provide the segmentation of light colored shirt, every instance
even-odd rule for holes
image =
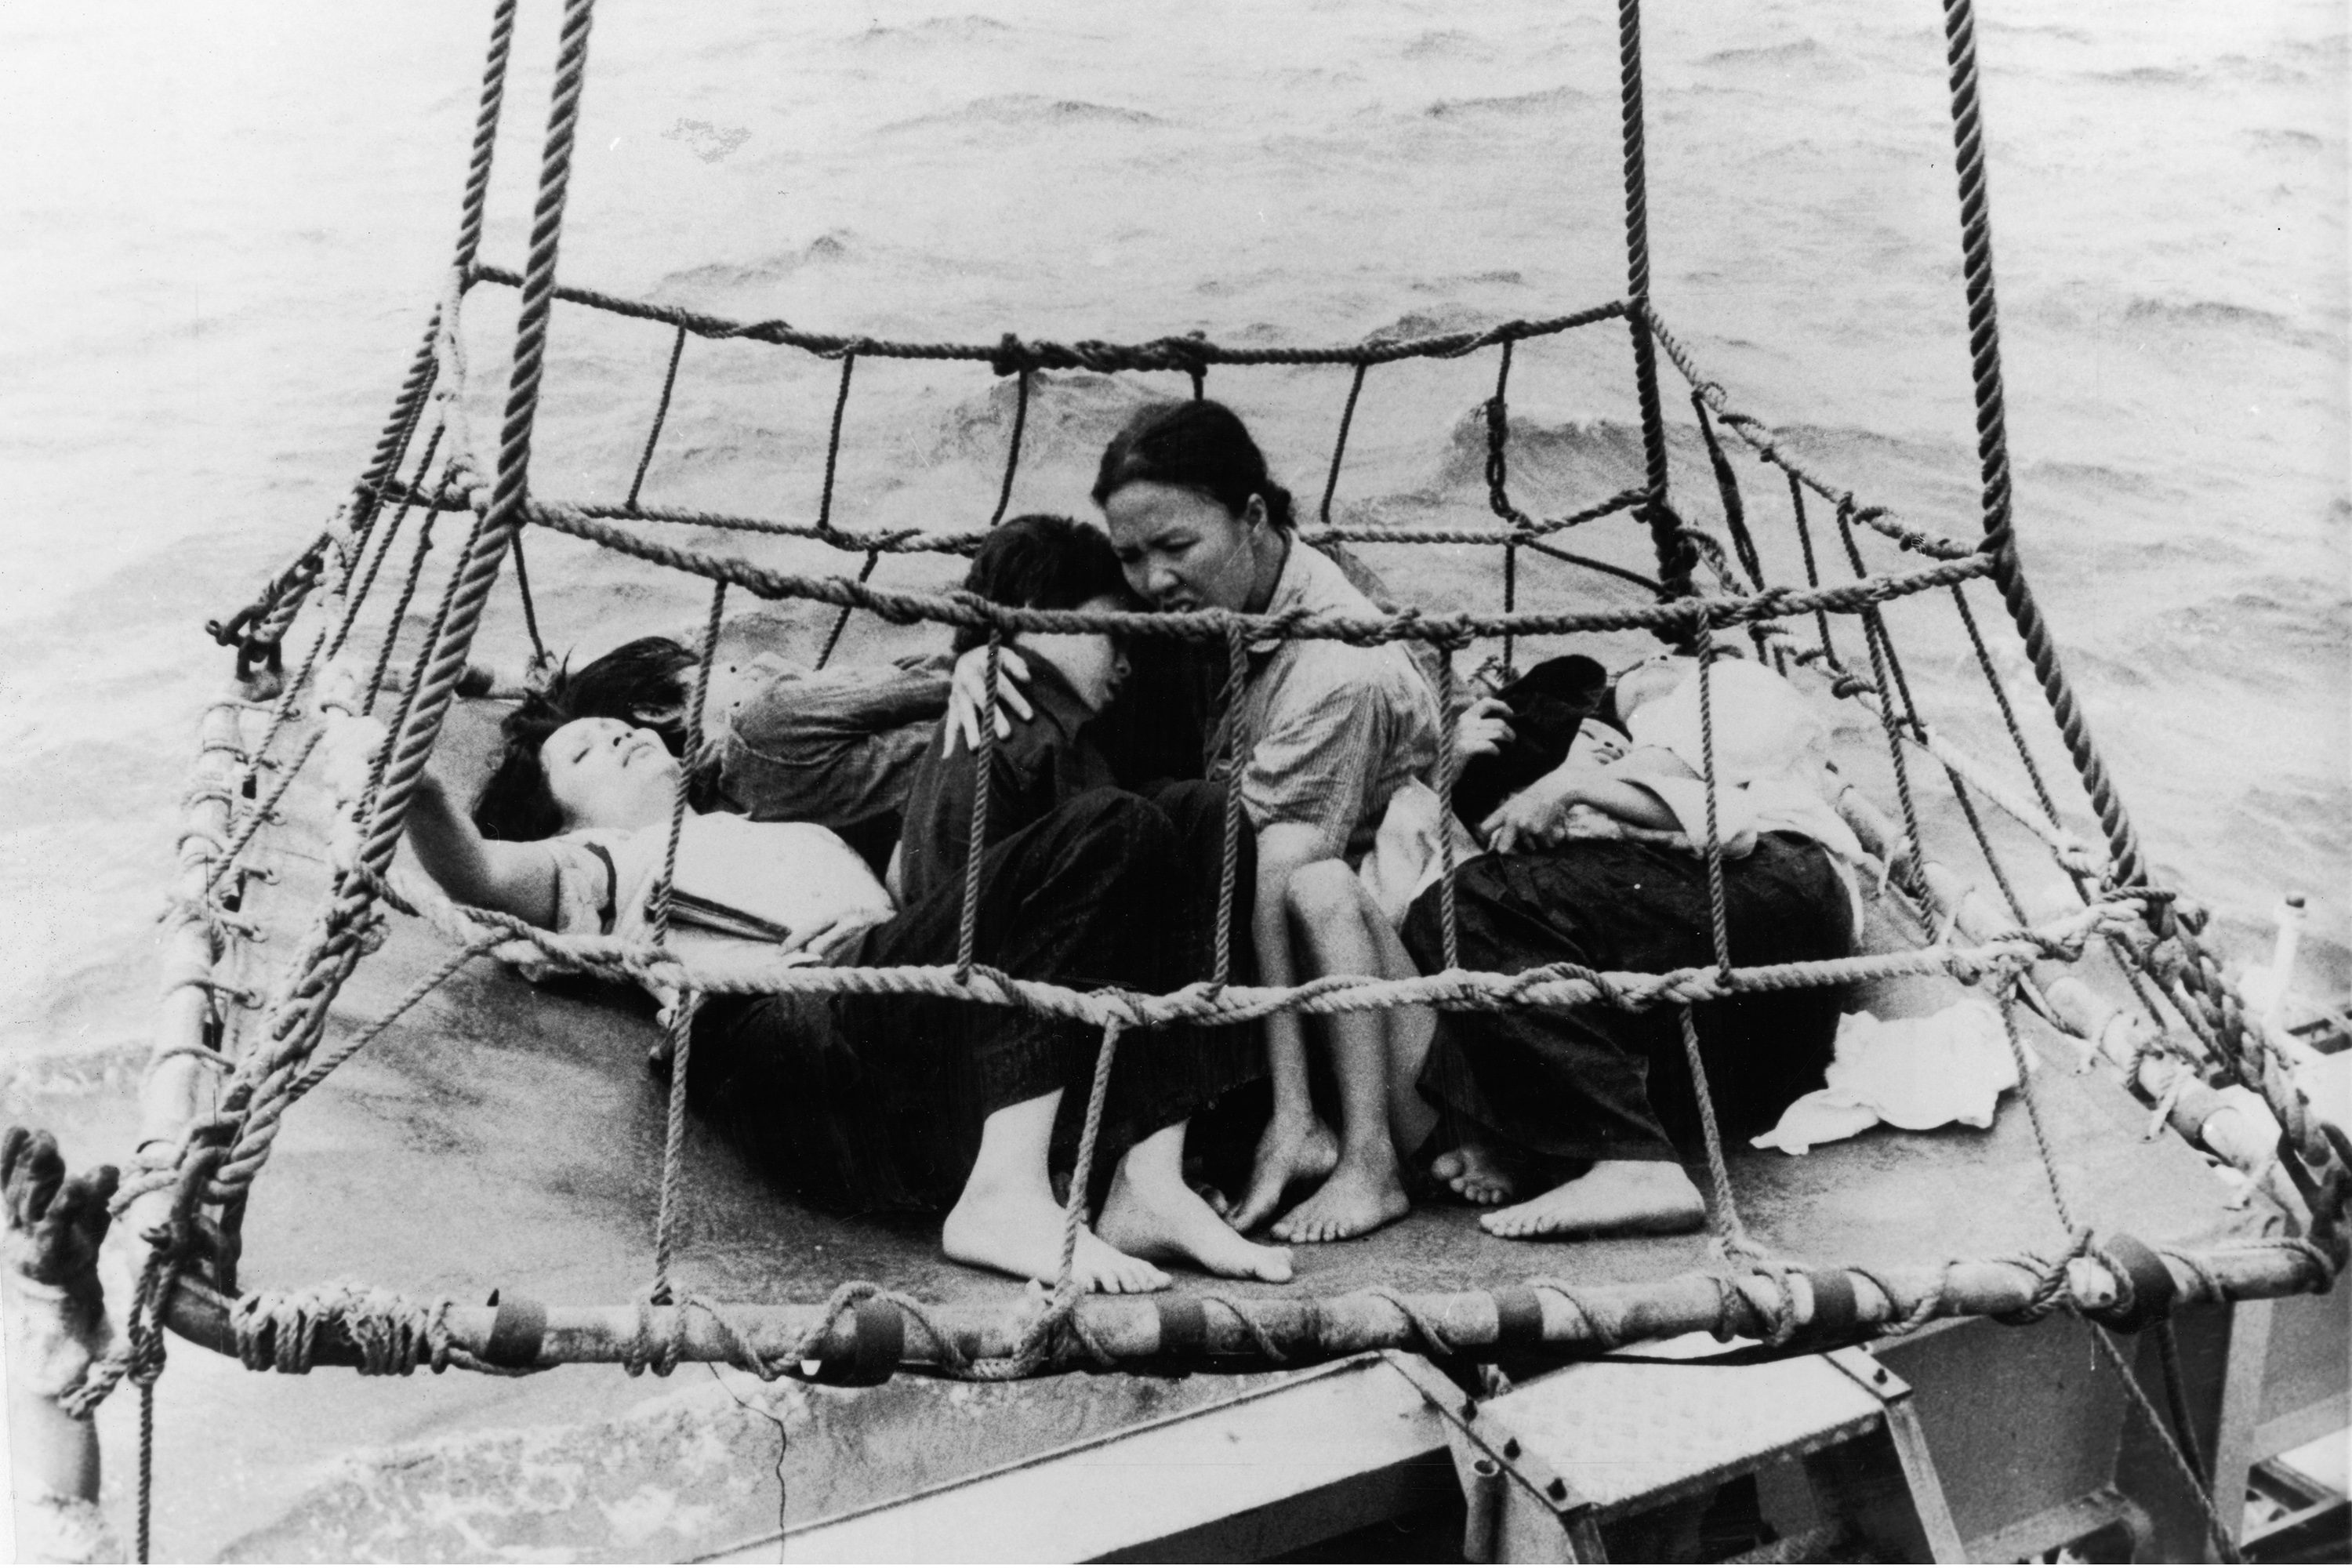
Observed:
[[[1862,917],[1853,868],[1874,864],[1853,832],[1829,802],[1824,785],[1830,728],[1811,702],[1784,678],[1755,662],[1719,658],[1708,671],[1717,798],[1716,832],[1727,857],[1749,854],[1759,834],[1788,831],[1812,839],[1831,853],[1854,901],[1857,929]],[[1674,754],[1697,779],[1633,773],[1620,775],[1659,798],[1702,853],[1707,837],[1706,754],[1696,671],[1672,692],[1636,710],[1627,726],[1633,748],[1655,747]]]
[[[1212,741],[1210,777],[1231,779],[1230,729],[1238,717],[1250,748],[1238,784],[1244,812],[1258,832],[1278,824],[1301,824],[1318,831],[1325,854],[1356,864],[1370,850],[1392,796],[1408,783],[1432,784],[1442,742],[1442,720],[1436,693],[1402,645],[1360,647],[1328,638],[1266,639],[1247,648],[1248,667],[1236,713],[1224,714]],[[1318,614],[1377,616],[1382,613],[1328,556],[1294,539],[1265,613],[1273,616],[1301,608]]]
[[[682,841],[677,887],[779,928],[804,931],[845,918],[844,933],[822,952],[803,948],[784,962],[816,964],[838,961],[860,935],[895,914],[890,900],[866,864],[835,833],[808,823],[756,823],[730,814],[690,815],[682,829],[703,842]],[[630,830],[583,829],[544,841],[556,864],[554,931],[563,934],[604,935],[639,942],[651,937],[650,903],[667,855],[667,824]],[[695,927],[690,917],[674,909],[667,947],[690,963],[703,944],[744,942],[746,938]],[[698,858],[724,868],[724,874],[695,882],[692,869]],[[522,973],[536,980],[540,966],[524,963]],[[667,1007],[675,998],[654,987]]]

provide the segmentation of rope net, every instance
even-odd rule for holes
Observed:
[[[500,3],[456,259],[373,456],[331,523],[247,608],[212,629],[247,675],[280,680],[257,741],[230,703],[208,718],[183,839],[154,1100],[180,1110],[144,1143],[118,1205],[145,1205],[161,1272],[137,1310],[264,1366],[526,1370],[564,1356],[667,1371],[683,1359],[724,1360],[759,1373],[873,1381],[902,1363],[955,1377],[1010,1377],[1077,1366],[1296,1363],[1381,1345],[1486,1355],[1519,1335],[1567,1354],[1699,1327],[1808,1349],[1969,1312],[2030,1321],[2062,1307],[2120,1323],[2146,1304],[2322,1289],[2345,1263],[2346,1150],[2304,1100],[2281,1047],[2225,983],[2187,900],[2147,883],[2140,852],[2021,574],[2011,531],[1967,0],[1951,0],[1954,102],[1985,481],[1984,534],[1969,542],[1907,521],[1812,468],[1700,368],[1649,301],[1637,9],[1622,5],[1629,277],[1624,299],[1474,331],[1329,346],[1229,347],[1198,335],[1131,342],[908,342],[741,321],[557,283],[555,253],[586,61],[590,0],[567,1],[528,264],[516,272],[476,256],[514,3]],[[537,668],[546,660],[520,551],[532,527],[708,582],[711,604],[689,719],[695,743],[727,595],[833,606],[826,660],[855,614],[985,631],[992,706],[1003,639],[1022,632],[1100,631],[1240,647],[1274,638],[1426,644],[1441,657],[1448,742],[1461,712],[1456,656],[1485,647],[1508,668],[1526,638],[1643,629],[1696,655],[1703,714],[1724,633],[1782,674],[1810,669],[1884,737],[1897,819],[1849,786],[1837,806],[1888,869],[1882,896],[1922,937],[1912,950],[1765,967],[1739,964],[1726,927],[1710,717],[1705,837],[1665,836],[1706,861],[1717,909],[1712,963],[1664,973],[1444,969],[1410,981],[1330,974],[1292,986],[1228,984],[1234,878],[1223,879],[1213,973],[1168,994],[1066,986],[1001,973],[974,955],[971,885],[956,963],[898,968],[805,966],[755,949],[689,961],[667,945],[667,899],[647,942],[560,935],[450,899],[391,869],[407,805],[467,673],[474,632],[510,552]],[[2203,1127],[2218,1084],[2252,1087],[2276,1118],[2271,1149],[2225,1151],[2290,1211],[2292,1234],[2210,1252],[2155,1249],[2077,1225],[2042,1144],[2064,1240],[2047,1254],[1916,1267],[1811,1271],[1773,1257],[1745,1228],[1710,1113],[1706,1138],[1719,1268],[1653,1286],[1572,1289],[1557,1280],[1434,1297],[1376,1290],[1318,1302],[1203,1293],[1144,1302],[1083,1296],[1069,1268],[1113,1054],[1122,1036],[1170,1024],[1389,1008],[1676,1007],[1700,1084],[1694,1009],[1747,992],[1936,973],[1990,991],[2010,1020],[2022,1005],[2107,1061],[2178,1127]],[[573,1313],[562,1352],[515,1315],[353,1289],[235,1293],[235,1230],[289,1109],[466,962],[487,953],[676,991],[670,1118],[651,1288],[628,1308]],[[859,1281],[819,1303],[719,1307],[671,1278],[689,1019],[697,997],[741,993],[915,993],[1083,1021],[1102,1038],[1056,1287],[1020,1314],[937,1307]],[[1006,511],[1039,372],[1184,373],[1195,385],[1260,366],[1327,368],[1344,403],[1309,542],[1480,545],[1496,552],[1501,602],[1492,613],[1107,613],[1005,608],[966,595],[877,586],[882,556],[969,554]],[[808,520],[668,507],[643,493],[692,341],[754,342],[840,364],[821,489]],[[1016,384],[1003,477],[961,530],[862,529],[836,517],[834,480],[858,360],[950,361]],[[1496,369],[1483,414],[1489,526],[1455,529],[1348,528],[1330,520],[1360,397],[1382,366],[1488,354]],[[1547,518],[1513,496],[1509,380],[1521,346],[1615,323],[1627,329],[1643,436],[1643,481]],[[646,323],[664,368],[633,479],[620,499],[540,497],[526,483],[547,339],[558,306]],[[239,900],[289,784],[308,769],[332,804],[331,896],[265,994],[229,984],[254,958]],[[1978,757],[1928,721],[1907,679],[1885,606],[1948,598],[2016,755],[2012,765]],[[1978,579],[1994,584],[2034,670],[2098,833],[2068,827],[1969,595]],[[325,1045],[330,1005],[394,916],[424,921],[453,944],[448,960],[356,1035]],[[469,425],[461,319],[478,289],[516,289],[521,308],[501,427],[487,444]],[[1728,544],[1670,492],[1661,357],[1684,380]],[[2080,896],[2069,912],[2031,921],[1986,820],[1994,813],[2039,847]],[[1769,471],[1802,558],[1802,582],[1771,579],[1733,453]],[[1630,579],[1651,602],[1572,609],[1529,607],[1534,561]],[[1922,791],[1948,789],[2000,898],[1979,894],[1923,837]],[[839,553],[841,571],[788,573],[685,538],[689,530],[803,540]],[[1641,522],[1655,550],[1655,578],[1559,545],[1563,533],[1615,517]],[[463,520],[454,565],[397,681],[394,653],[445,520]],[[2137,1006],[2115,1006],[2073,972],[2087,952],[2109,954],[2130,978]],[[387,631],[373,653],[352,641],[363,604],[394,581]],[[1874,572],[1859,542],[1873,535],[1902,563]],[[973,841],[988,815],[983,743]],[[1835,521],[1836,550],[1814,539],[1822,507]],[[1451,847],[1442,881],[1453,955]],[[1225,814],[1227,868],[1242,816]]]

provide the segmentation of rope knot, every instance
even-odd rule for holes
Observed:
[[[1009,331],[1003,334],[989,362],[993,374],[1000,377],[1009,377],[1035,367],[1035,355],[1015,333]]]

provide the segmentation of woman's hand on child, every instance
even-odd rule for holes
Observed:
[[[1491,697],[1479,698],[1462,711],[1457,724],[1454,752],[1456,762],[1465,762],[1474,757],[1495,754],[1516,738],[1511,723],[1512,710],[1500,698]]]
[[[822,962],[831,963],[852,940],[881,921],[888,919],[894,910],[854,911],[841,913],[808,929],[791,931],[778,945],[785,953],[804,952]]]
[[[967,650],[956,662],[951,679],[943,743],[950,754],[959,735],[967,748],[977,752],[981,742],[980,715],[989,703],[988,647],[984,645]],[[995,712],[995,735],[1000,740],[1009,739],[1013,731],[1008,713],[1024,721],[1034,717],[1034,710],[1021,689],[1031,677],[1024,661],[1015,648],[999,647],[999,704]]]
[[[1551,786],[1551,781],[1546,778],[1511,796],[1481,824],[1480,830],[1491,850],[1507,854],[1518,847],[1550,847],[1561,841],[1573,796]]]

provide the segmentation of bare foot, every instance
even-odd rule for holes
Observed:
[[[1364,1235],[1404,1215],[1410,1209],[1410,1200],[1393,1159],[1379,1163],[1343,1158],[1316,1194],[1283,1217],[1272,1229],[1278,1240],[1298,1242],[1337,1241]]]
[[[945,1220],[941,1235],[942,1251],[953,1260],[1039,1281],[1053,1281],[1059,1276],[1065,1217],[1045,1193],[981,1192],[969,1185]],[[1171,1281],[1161,1269],[1105,1244],[1087,1229],[1080,1228],[1073,1263],[1074,1278],[1083,1289],[1108,1293],[1136,1293],[1166,1289]]]
[[[1457,1148],[1439,1154],[1431,1163],[1431,1174],[1443,1181],[1463,1200],[1477,1206],[1489,1206],[1506,1202],[1517,1194],[1516,1178],[1504,1163],[1497,1152],[1475,1139],[1465,1139]]]
[[[1524,1203],[1480,1215],[1479,1223],[1490,1235],[1516,1238],[1612,1233],[1671,1234],[1700,1228],[1706,1215],[1703,1198],[1686,1173],[1675,1161],[1596,1161],[1590,1172]]]
[[[1189,1261],[1220,1276],[1282,1283],[1293,1278],[1289,1249],[1250,1243],[1236,1232],[1181,1179],[1132,1172],[1133,1161],[1123,1161],[1115,1174],[1097,1226],[1104,1244],[1137,1257]]]
[[[1240,1206],[1229,1217],[1234,1230],[1245,1234],[1270,1217],[1293,1183],[1318,1180],[1331,1173],[1339,1160],[1336,1137],[1318,1118],[1296,1124],[1271,1121],[1261,1136],[1255,1157],[1250,1185]]]

